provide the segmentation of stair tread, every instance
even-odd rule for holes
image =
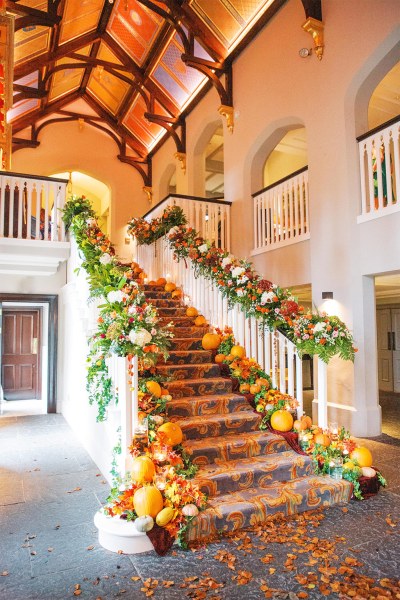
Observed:
[[[204,449],[207,445],[214,447],[218,446],[220,444],[228,443],[236,445],[238,447],[245,446],[248,442],[249,438],[256,443],[262,440],[275,441],[284,441],[284,437],[265,431],[258,430],[253,432],[248,432],[245,434],[230,433],[222,436],[216,436],[211,439],[197,439],[187,440],[183,442],[183,445],[189,453],[199,449]],[[286,443],[286,447],[289,448],[289,447]]]
[[[200,396],[185,396],[184,398],[180,398],[174,399],[168,402],[168,406],[171,406],[175,404],[186,404],[191,401],[196,402],[206,402],[212,400],[216,400],[220,398],[229,399],[235,399],[242,400],[244,399],[242,395],[234,392],[226,392],[228,393],[215,394],[211,394]]]
[[[278,457],[280,462],[290,462],[297,461],[302,463],[311,461],[310,457],[296,453],[294,450],[287,450],[278,453],[247,458],[242,458],[235,460],[219,460],[212,464],[201,467],[198,471],[193,481],[208,477],[217,477],[224,474],[232,475],[235,472],[245,472],[260,469],[264,466],[267,467],[276,463]]]
[[[198,384],[204,381],[205,379],[205,378],[192,378],[194,379],[176,380],[168,382],[165,383],[165,386],[176,384],[180,382],[180,381],[184,381],[185,385],[190,384]],[[211,378],[206,378],[207,382],[216,382],[225,381],[223,382],[230,381],[226,378],[220,377],[209,377]]]
[[[182,418],[178,417],[173,421],[179,422],[179,426],[183,429],[187,427],[191,426],[196,423],[203,424],[206,422],[218,422],[222,421],[226,422],[239,420],[250,419],[256,421],[261,421],[261,416],[250,409],[249,411],[243,411],[236,413],[225,414],[207,415],[202,415],[190,417],[184,417]]]

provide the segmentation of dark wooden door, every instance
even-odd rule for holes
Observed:
[[[40,367],[40,309],[25,309],[7,308],[3,306],[2,351],[1,380],[5,399],[10,400],[35,399],[40,398],[40,377],[39,373]]]

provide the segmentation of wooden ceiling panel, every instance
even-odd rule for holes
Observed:
[[[47,27],[33,25],[33,26],[23,28],[15,33],[14,59],[16,64],[26,61],[31,61],[38,56],[46,52],[49,48],[51,29]]]
[[[231,49],[235,44],[246,32],[264,13],[274,0],[215,0],[211,2],[208,0],[192,0],[191,7],[196,14],[207,26],[216,37],[224,44],[227,49]]]
[[[66,0],[62,21],[59,42],[60,45],[68,42],[97,28],[104,4],[104,0]]]
[[[181,59],[183,48],[176,34],[171,40],[161,56],[151,76],[152,80],[167,94],[178,108],[184,106],[192,95],[194,95],[201,85],[206,82],[206,77],[198,71],[185,65]]]
[[[127,82],[123,81],[111,73],[98,66],[91,72],[87,86],[88,92],[104,106],[112,115],[116,115],[130,88],[130,86]],[[122,64],[110,49],[103,43],[100,46],[97,56],[98,59],[117,64]],[[132,75],[128,74],[131,79]]]
[[[135,0],[117,0],[113,9],[107,29],[108,32],[127,54],[140,66],[144,63],[163,25],[163,20],[159,16],[140,4]]]
[[[144,114],[147,110],[145,103],[141,96],[138,95],[134,101],[131,107],[123,121],[123,125],[136,137],[142,140],[149,150],[166,132],[165,129],[153,123],[149,122],[144,118]],[[169,112],[157,102],[155,102],[155,112],[158,114],[169,117]]]
[[[28,99],[17,102],[8,112],[7,115],[7,120],[12,123],[18,118],[25,117],[28,113],[33,111],[39,108],[40,101],[37,99]]]

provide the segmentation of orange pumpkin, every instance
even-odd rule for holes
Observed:
[[[165,286],[167,282],[166,279],[161,277],[157,279],[156,284],[158,286]]]
[[[150,286],[154,286],[158,285],[156,283],[156,281],[152,280],[148,282],[148,285]]]
[[[165,388],[161,388],[161,396],[168,395],[169,395],[169,390]]]
[[[214,360],[217,364],[221,364],[225,359],[227,357],[223,354],[217,354],[214,359]]]
[[[315,444],[319,444],[325,447],[327,447],[329,446],[331,442],[330,437],[326,434],[322,433],[318,433],[318,434],[314,436],[314,442]]]
[[[202,346],[204,350],[216,350],[219,346],[221,342],[221,338],[218,334],[208,333],[207,333],[203,336],[202,341]]]
[[[157,432],[163,434],[165,437],[165,441],[168,445],[173,446],[181,443],[183,438],[183,434],[181,428],[177,423],[171,422],[167,422],[162,425],[158,428]]]
[[[278,431],[285,432],[290,431],[293,426],[293,418],[290,412],[286,410],[276,410],[272,415],[270,421],[272,427]]]
[[[245,356],[245,348],[241,346],[237,345],[233,345],[230,354],[236,358],[243,359]]]
[[[239,387],[239,391],[242,393],[249,393],[250,391],[250,385],[247,383],[242,383]]]
[[[154,518],[156,517],[163,507],[163,498],[158,488],[153,485],[149,485],[141,488],[137,489],[133,497],[133,503],[135,511],[139,517],[149,515]]]
[[[301,420],[305,422],[307,426],[307,428],[311,428],[312,426],[312,419],[308,416],[303,416],[302,415]]]
[[[134,457],[130,471],[132,480],[133,480],[139,483],[150,482],[152,481],[155,474],[155,467],[153,461],[149,457],[145,456],[139,456],[135,458]]]
[[[360,467],[371,467],[373,461],[371,452],[365,447],[357,447],[350,455],[350,459],[356,461]]]
[[[267,387],[268,389],[270,385],[270,384],[268,380],[265,378],[257,378],[255,383],[258,385]]]
[[[178,289],[174,289],[176,290],[172,291],[171,297],[174,298],[181,298],[183,294],[182,290]]]
[[[204,316],[200,315],[194,321],[195,326],[203,326],[207,324],[207,322]]]
[[[307,423],[303,420],[295,420],[293,426],[294,429],[298,431],[303,431],[307,429],[308,428]]]
[[[176,289],[176,285],[174,283],[170,282],[169,282],[165,284],[164,288],[166,292],[172,292]]]
[[[250,386],[250,393],[254,395],[260,392],[261,388],[261,386],[257,384],[254,384]]]
[[[230,354],[226,356],[226,360],[229,362],[231,362],[236,358],[231,354]]]
[[[191,317],[197,317],[198,315],[198,310],[194,307],[188,307],[186,311],[186,316]]]
[[[158,399],[161,395],[161,387],[158,382],[154,381],[147,381],[146,383],[146,387],[149,393],[153,394]]]

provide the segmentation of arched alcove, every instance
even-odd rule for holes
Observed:
[[[89,175],[79,171],[67,171],[69,172],[55,173],[50,176],[63,178],[69,180],[67,188],[67,196],[84,196],[90,199],[94,209],[99,218],[99,225],[105,233],[110,234],[110,224],[109,220],[111,200],[111,193],[109,187],[101,181]]]
[[[305,127],[292,129],[285,133],[279,142],[268,156],[265,162],[263,172],[263,187],[269,186],[293,173],[298,170],[306,166],[308,161],[306,131]]]
[[[400,62],[397,62],[386,74],[375,88],[370,98],[368,106],[368,129],[371,130],[398,116],[400,112]]]
[[[203,197],[213,197],[223,195],[223,122],[219,119],[211,122],[205,126],[194,147],[194,186],[193,184],[194,194]]]
[[[169,195],[177,193],[176,168],[176,164],[170,162],[164,169],[159,182],[159,192],[158,197],[159,201],[163,199]]]

